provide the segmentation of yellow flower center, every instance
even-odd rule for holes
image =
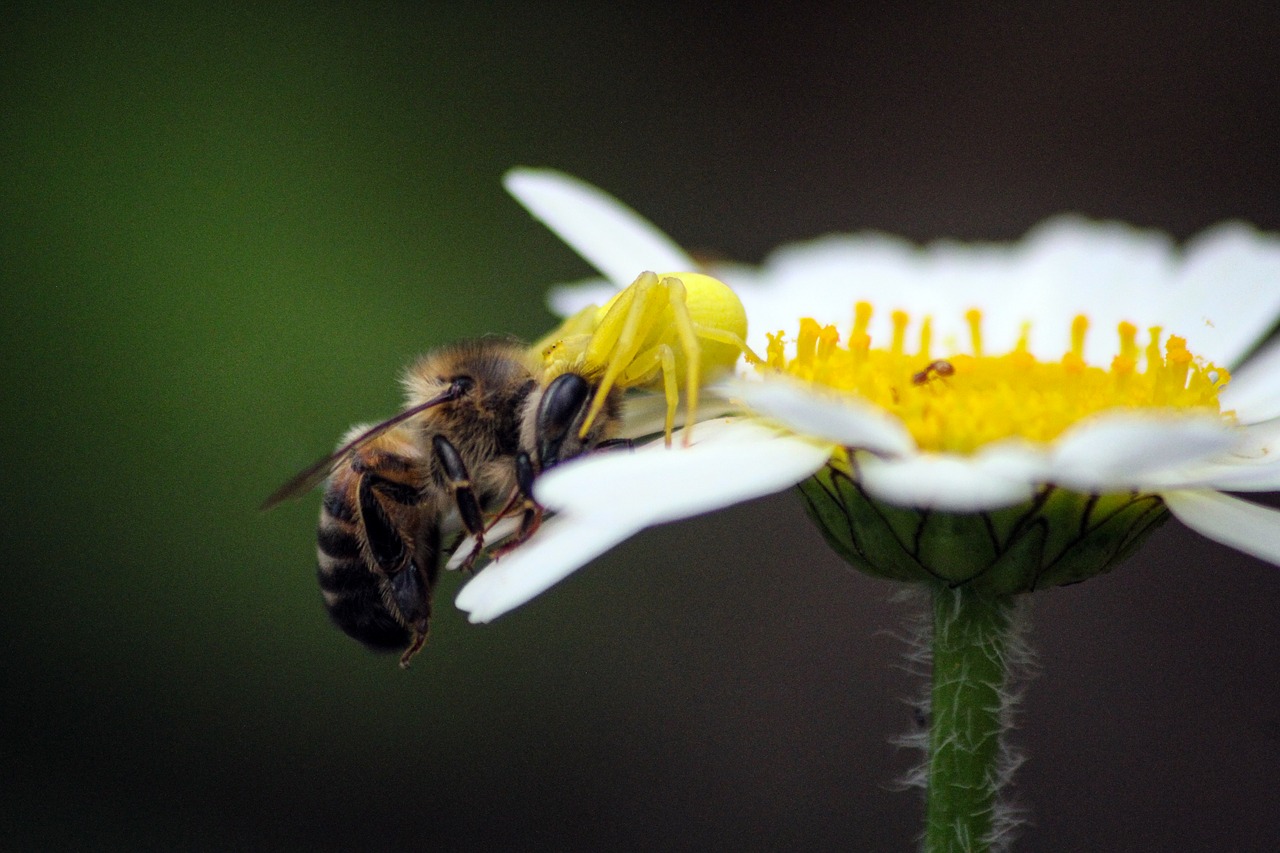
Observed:
[[[1170,335],[1161,347],[1162,328],[1150,327],[1146,346],[1139,345],[1137,327],[1127,322],[1118,325],[1119,351],[1108,368],[1088,365],[1083,358],[1088,321],[1082,314],[1072,322],[1071,349],[1057,361],[1041,362],[1029,350],[1029,327],[1024,327],[1014,350],[996,355],[984,352],[979,310],[967,312],[971,352],[939,356],[932,351],[932,323],[926,316],[920,326],[914,351],[907,350],[908,313],[894,311],[892,340],[887,348],[873,348],[868,331],[873,306],[863,301],[856,306],[852,334],[844,344],[834,326],[822,326],[810,318],[802,319],[793,357],[787,357],[784,333],[770,335],[765,369],[777,369],[798,379],[861,397],[901,418],[922,450],[968,454],[989,443],[1014,436],[1041,443],[1051,442],[1076,421],[1109,409],[1200,410],[1221,414],[1218,396],[1229,380],[1229,372],[1190,354],[1182,337]]]

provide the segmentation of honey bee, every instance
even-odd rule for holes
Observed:
[[[543,386],[531,365],[528,353],[517,343],[494,338],[455,343],[427,354],[405,372],[407,405],[403,412],[375,426],[354,426],[337,449],[286,483],[263,504],[264,509],[309,490],[327,477],[317,534],[318,580],[330,617],[344,632],[375,650],[403,649],[400,664],[405,667],[426,641],[438,571],[443,522],[455,512],[462,526],[476,541],[467,568],[484,547],[485,513],[505,501],[498,516],[519,512],[522,521],[513,541],[520,542],[536,529],[542,512],[531,499],[532,479],[539,472],[608,441],[620,421],[620,391],[606,392],[601,416],[584,435],[580,426],[599,391],[579,374],[565,373]]]
[[[399,664],[405,668],[426,642],[444,529],[455,517],[474,543],[461,566],[469,571],[486,547],[485,535],[499,519],[519,515],[518,531],[492,557],[520,544],[539,527],[543,510],[533,499],[533,482],[542,471],[594,449],[630,442],[616,437],[622,421],[622,398],[625,390],[662,388],[666,398],[665,434],[669,445],[681,388],[686,392],[686,422],[694,421],[699,382],[732,366],[741,352],[755,357],[745,345],[745,311],[729,287],[703,274],[642,275],[603,307],[585,309],[528,350],[514,341],[491,338],[457,343],[428,353],[405,372],[406,408],[378,425],[352,427],[335,451],[298,474],[263,502],[264,509],[306,492],[327,478],[317,534],[318,580],[331,619],[349,635],[375,650],[403,649]]]

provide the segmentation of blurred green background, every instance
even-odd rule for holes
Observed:
[[[450,604],[458,579],[444,579],[431,645],[405,674],[328,626],[312,579],[316,495],[261,516],[254,508],[276,485],[328,448],[349,424],[394,412],[399,368],[431,345],[489,331],[533,338],[554,322],[541,303],[546,286],[589,271],[501,192],[499,176],[513,164],[558,166],[616,192],[688,246],[755,262],[780,241],[872,226],[917,237],[1011,238],[1062,209],[1163,227],[1182,238],[1227,216],[1280,230],[1278,17],[1270,7],[1041,4],[1016,14],[916,3],[858,13],[832,5],[674,16],[649,5],[175,4],[8,8],[0,28],[4,488],[0,847],[17,850],[640,849],[909,849],[921,818],[917,796],[891,789],[912,758],[885,740],[910,729],[914,680],[894,667],[906,605],[889,603],[890,588],[844,570],[786,495],[641,535],[534,603],[488,627],[470,627]],[[1280,850],[1275,770],[1280,764],[1280,676],[1272,650],[1280,625],[1280,574],[1170,525],[1130,565],[1106,578],[1036,597],[1034,638],[1046,671],[1030,685],[1020,741],[1033,758],[1018,775],[1018,797],[1035,811],[1021,849]]]

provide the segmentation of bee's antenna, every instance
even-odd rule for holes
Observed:
[[[329,473],[335,463],[357,447],[377,437],[408,419],[432,407],[458,399],[472,386],[469,381],[456,380],[442,393],[422,403],[409,408],[367,430],[342,446],[333,453],[321,458],[292,478],[264,500],[258,510],[266,511],[286,500],[302,495],[318,485]]]

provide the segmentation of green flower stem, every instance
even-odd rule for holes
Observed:
[[[927,853],[974,853],[988,850],[996,826],[1006,682],[1007,647],[1013,602],[1010,597],[939,585],[933,591],[933,651],[925,846]]]
[[[998,797],[1017,764],[1001,743],[1011,713],[1010,666],[1017,681],[1026,677],[1027,653],[1021,637],[1010,630],[1022,623],[1014,617],[1015,596],[1088,579],[1118,566],[1170,514],[1159,496],[1137,492],[1094,495],[1044,485],[1024,503],[981,512],[957,512],[897,505],[871,496],[858,474],[859,452],[837,450],[826,467],[799,485],[809,511],[833,549],[855,568],[874,577],[927,588],[933,597],[931,728],[924,742],[928,763],[909,778],[913,784],[923,778],[927,787],[925,851],[985,851],[1009,847],[1017,817]]]

